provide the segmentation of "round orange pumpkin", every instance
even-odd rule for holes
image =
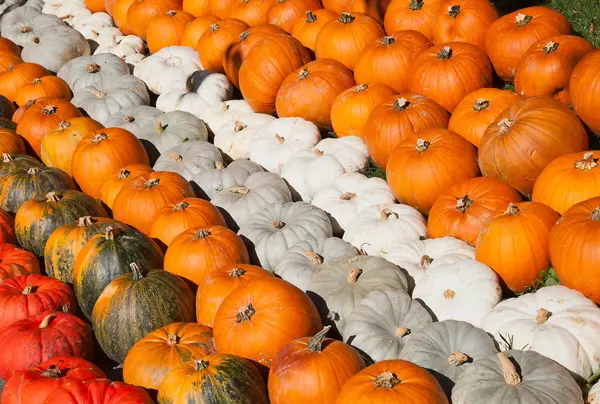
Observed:
[[[384,17],[385,13],[391,2],[391,0],[350,0],[350,4],[346,11],[364,13],[370,15],[376,19],[379,23],[383,24]]]
[[[133,179],[141,175],[150,173],[154,171],[148,164],[132,164],[124,167],[115,172],[104,182],[100,191],[101,199],[108,207],[112,209],[116,197],[124,185]]]
[[[305,19],[307,12],[317,10],[322,8],[320,0],[277,0],[275,4],[268,10],[267,17],[267,23],[278,26],[287,32],[291,34],[296,23],[301,20]]]
[[[171,10],[182,10],[182,0],[134,0],[127,12],[127,25],[135,35],[145,40],[150,23],[157,17],[166,13]]]
[[[134,34],[133,30],[128,24],[127,16],[129,10],[136,0],[116,0],[114,4],[113,11],[112,15],[114,20],[115,25],[121,30],[124,35],[129,35]]]
[[[318,35],[323,27],[328,23],[337,19],[338,15],[334,12],[326,9],[316,9],[318,10],[307,11],[304,19],[298,19],[292,30],[292,35],[296,38],[307,48],[314,52],[316,48],[316,42]]]
[[[25,144],[20,136],[16,134],[14,130],[0,127],[0,154],[26,154],[26,149]]]
[[[223,56],[229,47],[239,40],[240,34],[250,27],[244,22],[237,19],[228,18],[219,21],[210,26],[208,30],[200,37],[196,47],[202,64],[205,69],[215,72],[225,73],[223,65]]]
[[[19,88],[33,81],[34,79],[47,76],[51,75],[45,68],[40,65],[33,63],[20,63],[16,64],[12,64],[5,69],[1,69],[1,63],[0,66],[0,93],[12,102],[16,101]]]
[[[169,11],[152,19],[148,26],[146,37],[148,48],[151,53],[155,53],[166,47],[175,46],[179,46],[184,32],[187,26],[195,18],[192,14],[179,10],[169,10]]]
[[[203,16],[210,15],[210,11],[209,4],[208,0],[183,0],[182,7],[184,11],[194,16],[195,17],[199,17]]]
[[[5,212],[0,210],[0,219],[3,223],[0,226],[0,240],[4,240],[0,244],[0,283],[5,280],[17,277],[23,275],[36,274],[40,274],[40,265],[37,256],[30,252],[16,247],[8,242],[16,243],[16,239],[12,227],[9,233],[5,226],[8,221],[5,217],[10,217],[11,222],[13,219]]]
[[[70,89],[67,83],[59,77],[53,76],[44,76],[46,77],[36,78],[30,83],[20,86],[15,98],[15,102],[20,106],[27,104],[28,101],[35,100],[46,97],[62,98],[66,100],[71,100],[72,96]]]
[[[218,17],[211,15],[204,15],[198,17],[188,24],[185,29],[181,37],[181,46],[187,46],[192,48],[197,49],[198,41],[203,34],[208,30],[210,26],[216,23],[220,20]]]
[[[466,42],[474,45],[483,50],[485,49],[485,34],[490,25],[499,18],[498,12],[492,3],[488,0],[445,0],[441,5],[433,25],[433,42],[436,44],[451,42]]]
[[[333,12],[339,15],[341,13],[349,11],[350,5],[351,7],[352,0],[322,0],[322,3],[324,8]]]
[[[276,4],[276,0],[236,0],[228,13],[228,18],[233,18],[244,22],[251,27],[268,23],[267,22],[267,13],[272,6]]]
[[[208,0],[209,6],[210,14],[218,17],[222,19],[224,18],[228,18],[229,11],[236,0]]]
[[[0,74],[5,72],[19,64],[24,63],[20,56],[9,50],[5,50],[0,52]]]
[[[600,96],[600,77],[598,77],[598,67],[600,64],[600,50],[596,50],[583,57],[574,69],[570,79],[569,90],[573,109],[576,113],[589,127],[594,133],[600,133],[600,116],[597,112],[596,101]]]
[[[21,48],[13,42],[7,38],[1,37],[0,38],[0,52],[8,52],[12,53],[17,56],[20,56],[21,52]]]
[[[386,33],[390,35],[398,31],[411,30],[417,31],[421,33],[429,40],[433,40],[433,24],[436,16],[445,0],[392,0],[388,7],[384,17],[384,25]]]

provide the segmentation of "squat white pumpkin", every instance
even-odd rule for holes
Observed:
[[[65,81],[74,93],[81,91],[84,88],[98,83],[103,79],[118,76],[129,75],[129,69],[126,63],[122,59],[115,55],[108,53],[89,56],[77,57],[66,64],[58,71],[57,76]]]
[[[181,175],[189,181],[203,171],[212,168],[216,164],[222,162],[222,158],[218,149],[208,142],[199,140],[201,141],[193,141],[185,142],[168,150],[160,156],[153,167],[155,171],[168,171],[175,172]]]
[[[224,124],[215,132],[214,143],[219,149],[233,160],[244,159],[249,159],[249,146],[255,139],[257,135],[257,131],[265,124],[276,119],[272,115],[253,113],[242,116],[237,119]]]
[[[236,160],[227,165],[222,162],[216,162],[214,166],[209,169],[205,170],[193,177],[192,181],[197,184],[200,189],[201,197],[211,200],[225,189],[242,185],[251,174],[265,171],[257,164],[247,160]]]

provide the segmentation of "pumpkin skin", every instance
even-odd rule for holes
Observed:
[[[491,61],[498,76],[505,81],[512,82],[517,70],[530,47],[539,41],[558,35],[567,35],[573,30],[567,18],[551,8],[536,6],[521,9],[505,15],[493,23],[488,29],[485,35],[485,50]]]
[[[315,54],[317,59],[333,59],[338,61],[345,65],[348,69],[353,70],[362,51],[369,43],[384,35],[384,30],[380,23],[370,15],[361,13],[349,13],[343,12],[338,20],[330,22],[322,28],[317,38],[315,46]]]
[[[287,33],[292,34],[295,25],[306,18],[306,13],[315,10],[322,9],[321,2],[317,0],[277,0],[275,4],[270,7],[267,14],[267,23],[275,25],[286,31]]]
[[[481,88],[465,96],[455,108],[450,118],[448,129],[461,135],[475,146],[479,147],[484,133],[488,126],[505,110],[517,101],[521,99],[521,97],[510,91],[493,88]]]
[[[543,272],[550,267],[549,243],[550,231],[559,217],[558,213],[543,204],[535,202],[524,202],[515,204],[510,203],[504,214],[488,219],[481,230],[477,239],[475,259],[491,267],[499,275],[510,290],[516,293],[520,293],[537,281]]]
[[[2,209],[0,209],[0,244],[6,244],[4,243],[12,244],[16,244],[17,242],[15,233],[14,228],[14,220],[12,216]]]
[[[72,267],[72,279],[74,290],[80,307],[86,318],[91,319],[94,306],[99,297],[110,282],[119,276],[130,272],[130,264],[134,262],[147,267],[161,267],[164,256],[158,246],[144,234],[136,230],[131,229],[119,222],[112,221],[101,234],[94,234],[79,252]]]
[[[79,381],[66,384],[49,395],[44,404],[88,404],[92,399],[94,403],[101,404],[153,404],[153,401],[145,390],[119,382],[113,382],[107,379],[92,379],[90,380]]]
[[[158,390],[161,384],[168,374],[180,365],[191,360],[201,358],[207,355],[215,353],[213,334],[210,328],[193,323],[180,323],[167,325],[152,332],[137,342],[128,353],[123,366],[123,379],[126,383],[150,389]]]
[[[411,92],[430,97],[452,113],[456,107],[466,95],[478,89],[492,86],[492,68],[489,60],[483,50],[473,45],[463,42],[452,42],[434,46],[420,53],[414,60],[411,72],[412,77],[410,83]]]
[[[228,18],[237,19],[244,22],[251,27],[263,24],[267,24],[267,14],[270,8],[276,4],[276,0],[237,0],[231,7],[228,14]]]
[[[15,97],[15,102],[20,106],[26,105],[29,101],[47,97],[62,98],[69,101],[72,97],[71,90],[66,82],[60,78],[55,76],[46,76],[44,77],[36,78],[30,83],[20,86]]]
[[[135,0],[128,9],[127,14],[127,25],[131,30],[133,34],[145,40],[149,26],[153,19],[161,15],[166,13],[170,10],[182,10],[182,0]]]
[[[26,152],[25,144],[20,136],[16,134],[14,130],[6,128],[0,128],[0,151],[3,155],[4,153],[11,154],[25,154]]]
[[[331,326],[327,326],[313,337],[305,337],[294,340],[282,347],[274,359],[270,368],[268,383],[269,395],[272,404],[289,404],[301,402],[322,403],[334,403],[342,387],[348,379],[366,367],[364,360],[356,350],[343,342],[324,338]]]
[[[196,48],[203,67],[207,70],[218,73],[225,73],[223,65],[223,56],[228,47],[232,45],[239,40],[240,34],[249,28],[248,24],[238,19],[232,18],[228,18],[219,21],[210,26],[199,39]]]
[[[291,73],[282,84],[277,94],[276,101],[276,109],[278,117],[300,117],[309,121],[322,128],[331,127],[331,108],[337,96],[343,91],[355,85],[354,78],[351,71],[338,61],[330,59],[321,59],[309,63]]]
[[[286,35],[278,34],[264,38],[254,45],[248,53],[239,70],[239,87],[244,98],[253,110],[258,113],[274,114],[276,110],[275,103],[278,90],[288,75],[311,60],[309,53],[296,38]]]
[[[186,27],[195,18],[192,14],[182,11],[169,10],[168,12],[153,19],[149,22],[146,38],[150,53],[155,53],[166,47],[180,45],[181,39]]]
[[[227,18],[229,10],[235,2],[235,0],[223,0],[225,1],[217,0],[208,0],[210,14],[216,16],[221,19]]]
[[[249,361],[234,355],[220,353],[205,356],[200,359],[184,363],[170,372],[161,385],[158,394],[158,404],[166,404],[183,402],[194,403],[208,403],[212,402],[244,404],[268,404],[267,388],[259,370]]]
[[[600,118],[594,113],[594,101],[599,91],[596,83],[598,79],[595,74],[597,67],[600,62],[600,51],[597,50],[585,56],[576,66],[571,77],[569,88],[573,109],[576,113],[589,127],[595,133],[600,133]]]
[[[316,334],[322,327],[321,319],[315,306],[307,295],[295,286],[274,277],[264,277],[250,282],[237,288],[224,299],[216,315],[214,325],[214,334],[217,350],[222,353],[230,353],[251,359],[265,366],[270,367],[272,361],[284,345],[297,338]],[[271,324],[279,324],[278,328],[273,328]]]
[[[74,221],[83,216],[89,216],[108,217],[107,213],[98,201],[81,192],[72,190],[60,190],[49,192],[45,197],[32,199],[26,202],[17,210],[15,218],[15,231],[19,245],[39,256],[43,255],[45,245],[52,232],[59,227]]]
[[[509,184],[525,195],[530,195],[537,177],[550,162],[561,155],[582,151],[588,149],[588,138],[583,126],[577,117],[569,108],[557,101],[546,97],[531,97],[516,102],[497,117],[489,126],[482,137],[479,149],[479,164],[483,175],[497,178]]]
[[[183,0],[183,4],[182,6],[183,10],[189,13],[195,17],[199,17],[203,16],[210,15],[209,3],[208,0]]]
[[[445,0],[392,0],[387,9],[384,18],[384,25],[386,33],[390,35],[398,31],[408,30],[412,30],[422,33],[429,41],[433,40],[433,25],[435,18]]]
[[[101,189],[101,199],[108,207],[112,209],[116,197],[124,185],[133,179],[141,175],[150,173],[154,171],[149,165],[141,164],[131,164],[120,169],[105,181]]]
[[[381,83],[390,86],[398,93],[407,92],[410,88],[410,73],[415,57],[422,51],[432,46],[431,42],[422,34],[416,31],[399,31],[394,34],[372,42],[363,49],[354,67],[354,76],[358,84],[368,84]]]
[[[20,56],[10,51],[5,50],[0,52],[0,74],[4,73],[8,71],[18,65],[24,63]]]
[[[40,161],[30,156],[23,154],[14,154],[2,153],[2,160],[0,160],[0,178],[2,178],[8,174],[22,169],[26,170],[30,168],[40,168],[44,165]]]
[[[440,105],[431,99],[417,94],[404,93],[397,95],[389,96],[371,111],[363,130],[363,137],[372,160],[380,169],[385,170],[391,155],[404,139],[422,130],[433,128],[446,128],[451,115]]]
[[[85,4],[88,9],[94,13],[101,12],[105,12],[106,10],[105,5],[105,1],[103,0],[85,0]]]
[[[316,42],[318,35],[323,27],[328,23],[337,19],[338,15],[333,11],[325,9],[316,9],[311,11],[307,11],[306,14],[305,19],[299,19],[294,26],[292,30],[292,35],[296,38],[307,48],[314,52],[316,48]]]
[[[6,38],[2,37],[1,39],[0,37],[0,52],[8,52],[13,53],[13,54],[18,56],[22,53],[20,47],[10,40]]]
[[[435,238],[450,236],[463,240],[471,245],[475,245],[477,238],[487,219],[503,214],[509,203],[517,203],[522,201],[522,195],[513,188],[497,179],[489,177],[478,177],[459,182],[446,189],[435,201],[430,211],[427,224],[428,228],[428,237]]]
[[[386,360],[374,364],[364,369],[349,379],[340,392],[336,404],[399,404],[409,403],[448,404],[448,400],[443,390],[435,378],[424,369],[413,363],[401,360]]]
[[[152,331],[164,326],[177,322],[194,322],[194,295],[184,280],[163,270],[142,271],[134,262],[131,266],[133,272],[121,275],[107,285],[94,306],[92,317],[92,324],[96,338],[105,353],[113,360],[122,364],[134,344]],[[128,335],[123,335],[123,329],[129,330]],[[144,318],[143,322],[139,322],[138,318]]]
[[[485,50],[485,34],[490,25],[499,18],[498,12],[492,3],[488,0],[446,0],[441,5],[433,25],[433,42],[437,44],[451,42],[467,42]]]
[[[23,275],[36,274],[40,274],[40,265],[36,256],[28,251],[18,248],[13,245],[6,243],[0,243],[0,282],[12,278]]]
[[[474,146],[455,133],[444,129],[426,129],[405,138],[398,146],[390,157],[386,169],[387,180],[394,196],[398,201],[411,205],[424,214],[428,214],[434,202],[445,190],[449,186],[459,181],[475,177],[480,173],[477,164],[477,151]]]
[[[212,25],[218,22],[221,19],[213,15],[204,15],[198,17],[188,24],[185,29],[181,37],[181,46],[186,46],[191,47],[195,49],[199,39],[206,30]]]
[[[129,35],[134,34],[132,28],[128,25],[127,16],[129,10],[136,0],[116,0],[114,4],[113,11],[112,15],[114,20],[115,25],[121,30],[124,35]]]
[[[13,103],[12,103],[5,97],[0,95],[0,117],[3,121],[3,125],[0,126],[0,129],[6,130],[5,126],[11,125],[12,126],[10,121],[12,117],[16,110],[16,108]],[[13,129],[15,128],[10,128]]]
[[[4,70],[2,60],[4,54],[0,54],[0,93],[12,102],[16,101],[18,90],[21,86],[31,83],[34,79],[42,77],[49,76],[50,74],[43,66],[33,63],[23,63],[19,56],[11,55],[11,58],[16,58],[19,62],[11,61]]]

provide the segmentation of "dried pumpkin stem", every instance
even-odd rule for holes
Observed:
[[[218,31],[220,29],[220,25],[218,23],[214,23],[216,24],[212,24],[209,28],[209,31],[212,32]]]
[[[460,13],[461,9],[460,5],[450,5],[452,6],[448,6],[448,15],[452,17],[452,18],[456,18]]]
[[[170,10],[165,14],[167,15],[173,17],[171,16],[176,16],[177,14],[178,13],[174,10]]]
[[[376,387],[381,388],[386,388],[391,389],[402,382],[401,381],[397,376],[397,375],[391,372],[387,371],[380,374],[375,377],[375,383]]]
[[[331,328],[330,324],[326,326],[320,331],[316,334],[308,341],[307,346],[312,352],[322,352],[322,344],[326,336],[326,335]]]
[[[460,211],[460,212],[464,214],[469,207],[475,202],[469,198],[467,194],[461,198],[456,198],[456,209]]]
[[[28,295],[34,293],[36,288],[35,286],[31,284],[27,284],[23,290],[22,293],[24,295]]]
[[[178,344],[180,340],[180,338],[178,335],[174,334],[168,334],[167,339],[167,344],[170,346],[174,346]]]
[[[448,363],[454,366],[459,366],[465,363],[469,360],[469,356],[464,353],[460,352],[454,352],[449,356],[448,361]]]
[[[279,229],[283,229],[281,228],[285,227],[286,223],[279,220],[276,220],[272,222],[274,228]]]
[[[124,179],[128,178],[131,174],[131,171],[128,170],[123,168],[123,169],[120,170],[118,177],[118,179]]]
[[[517,14],[517,15],[515,19],[518,26],[523,26],[528,24],[533,18],[532,16],[526,15],[521,13]]]
[[[107,226],[104,236],[106,240],[113,240],[114,238],[114,233],[115,229],[111,226]]]
[[[125,116],[124,119],[125,121],[130,123],[135,121],[135,118],[132,116]]]
[[[246,272],[244,269],[240,268],[234,268],[228,271],[228,275],[231,277],[238,278],[242,277]]]
[[[395,335],[400,338],[401,338],[409,334],[410,334],[410,329],[403,327],[398,327],[395,331]]]
[[[449,300],[454,298],[456,294],[456,292],[451,289],[448,289],[444,291],[443,295],[445,299]]]
[[[150,179],[143,184],[143,186],[145,189],[149,189],[158,186],[160,183],[160,179],[156,178],[151,178],[153,179]]]
[[[368,84],[362,84],[358,85],[355,89],[356,92],[360,92],[364,91],[368,88]]]
[[[12,161],[13,161],[13,159],[11,155],[7,153],[3,153],[2,155],[3,161],[4,163],[8,163]]]
[[[453,51],[451,47],[450,46],[446,46],[442,48],[442,50],[438,53],[437,57],[440,59],[448,60],[449,59],[452,57]]]
[[[316,148],[312,150],[316,156],[322,156],[324,153],[320,149]]]
[[[100,98],[104,98],[107,94],[108,93],[95,89],[93,89],[89,92],[92,94],[96,97],[100,99]]]
[[[53,318],[54,318],[58,315],[55,313],[50,313],[43,319],[39,326],[40,329],[43,329],[48,327]]]
[[[61,376],[61,372],[59,367],[56,365],[50,365],[45,371],[40,374],[40,376],[47,378],[57,378]]]
[[[42,82],[42,79],[40,78],[34,78],[32,82],[30,83],[33,84],[37,84]]]
[[[590,216],[591,219],[595,221],[600,221],[600,207],[599,207],[595,209]]]
[[[174,205],[173,209],[171,209],[175,212],[178,211],[182,211],[189,207],[190,205],[190,204],[184,201],[183,201]]]
[[[239,323],[243,321],[249,321],[256,312],[251,302],[248,305],[239,310],[236,317],[237,317],[237,323]]]
[[[199,371],[208,368],[209,364],[210,363],[204,360],[197,360],[195,361],[194,362],[194,367],[195,371]]]
[[[504,352],[501,352],[496,355],[500,363],[502,370],[504,379],[507,384],[515,386],[521,384],[521,377],[518,373],[515,366],[512,361],[508,358]]]
[[[25,27],[21,27],[20,32],[23,33],[29,33],[33,31],[33,28],[29,26],[23,26]]]
[[[169,152],[168,155],[168,157],[174,161],[176,163],[181,163],[183,160],[183,156],[177,153],[173,152]]]
[[[235,121],[234,124],[234,132],[239,132],[247,128],[247,125],[239,121]]]
[[[310,259],[313,265],[321,265],[324,261],[324,257],[315,252],[307,250],[306,252],[305,250],[305,255]]]
[[[140,266],[136,263],[135,262],[130,264],[130,267],[132,271],[133,276],[132,279],[136,281],[143,279],[144,277],[141,270]]]
[[[356,19],[350,13],[344,12],[345,13],[341,13],[341,15],[338,21],[344,23],[342,24],[347,24],[351,23]]]
[[[35,44],[39,44],[40,42],[40,38],[36,36],[37,37],[32,38],[32,42]]]
[[[88,64],[86,67],[87,72],[90,73],[97,73],[101,71],[101,66],[95,63],[91,63],[93,64]]]
[[[434,259],[427,255],[423,255],[421,258],[420,263],[421,268],[425,270],[429,267],[434,260]]]
[[[339,198],[342,200],[353,200],[358,196],[354,193],[350,192],[345,192],[347,193],[343,193]]]
[[[224,163],[220,161],[216,161],[215,164],[215,169],[220,170],[224,169],[225,168],[225,164]]]
[[[361,268],[355,267],[350,270],[347,278],[347,282],[351,284],[353,284],[357,282],[361,275],[362,275],[363,271]]]
[[[164,133],[168,126],[169,125],[163,125],[163,124],[159,119],[156,124],[156,128],[159,134],[160,134]]]
[[[63,120],[59,123],[58,128],[59,131],[63,131],[70,127],[71,125],[71,123]]]
[[[34,175],[41,171],[39,167],[32,167],[27,170],[27,174],[30,175]]]
[[[60,199],[57,194],[53,191],[52,191],[46,194],[46,202],[49,203],[55,203],[59,201]]]
[[[244,195],[248,194],[250,191],[250,189],[242,186],[238,187],[231,187],[229,192],[237,194]]]
[[[398,98],[393,104],[394,108],[399,112],[401,112],[405,110],[410,106],[410,102],[406,99],[402,97],[400,98]]]
[[[90,216],[83,216],[78,219],[78,227],[85,227],[90,226],[93,224],[92,217]]]
[[[97,144],[107,139],[108,139],[108,135],[104,133],[97,133],[92,139],[90,142],[90,143]]]
[[[198,240],[201,239],[205,239],[205,238],[210,236],[211,234],[210,232],[204,229],[200,229],[202,230],[198,230],[194,235],[194,239]]]
[[[425,140],[421,138],[419,138],[416,143],[415,148],[419,153],[426,151],[429,147],[430,146],[430,142]]]
[[[409,5],[409,9],[413,11],[421,10],[424,4],[424,1],[422,0],[411,0],[411,1]]]
[[[306,17],[305,21],[308,23],[314,23],[316,20],[317,22],[317,16],[311,11],[307,11],[306,13]]]
[[[519,209],[516,205],[511,202],[508,207],[506,211],[503,213],[506,215],[510,215],[519,213],[520,210]]]
[[[304,68],[305,69],[301,69],[298,75],[299,80],[303,80],[307,78],[308,77],[310,73],[308,69]]]
[[[392,45],[395,41],[394,37],[392,36],[384,36],[384,37],[381,42],[382,45],[388,46]]]
[[[540,325],[545,324],[548,320],[551,314],[547,309],[541,308],[537,310],[536,317],[536,323]]]
[[[279,144],[284,144],[285,142],[285,138],[279,135],[280,134],[275,134],[275,136],[274,136],[276,140],[277,140]]]
[[[597,160],[593,158],[593,152],[585,152],[582,159],[577,161],[574,163],[574,167],[582,171],[592,170],[598,166]]]
[[[391,218],[396,219],[400,218],[399,217],[399,215],[390,209],[388,208],[384,208],[381,212],[380,216],[380,220],[387,220]]]
[[[37,100],[35,99],[34,99],[27,101],[27,102],[25,106],[25,109],[28,109],[29,108],[37,102]]]
[[[543,49],[546,55],[547,54],[558,51],[559,43],[553,41],[549,41],[544,47]]]
[[[499,127],[499,130],[498,134],[501,135],[507,132],[513,126],[514,122],[514,121],[507,119],[509,118],[504,118],[496,125]]]
[[[251,34],[247,31],[243,31],[239,36],[239,41],[242,42],[246,40],[249,36]]]
[[[478,99],[473,106],[473,109],[477,112],[481,112],[481,111],[486,109],[489,107],[490,101],[488,100],[482,99]]]
[[[47,105],[42,109],[42,113],[45,115],[51,115],[56,114],[56,113],[58,109],[56,106],[51,105]]]

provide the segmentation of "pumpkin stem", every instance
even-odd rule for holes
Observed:
[[[506,215],[510,215],[519,213],[519,208],[511,202],[508,207],[507,210],[503,213]]]
[[[452,6],[448,6],[448,15],[452,17],[452,18],[456,18],[460,13],[461,10],[460,5],[450,5]]]
[[[63,303],[61,306],[61,311],[65,313],[68,313],[69,311],[69,307],[68,305]]]
[[[528,24],[534,18],[531,16],[520,13],[518,13],[516,17],[516,22],[518,26],[523,26]]]
[[[27,109],[29,108],[37,102],[37,100],[35,99],[34,99],[27,101],[27,102],[25,106],[25,109]],[[8,69],[11,70],[12,70],[13,67],[14,69],[14,66],[10,66],[12,67]]]
[[[574,163],[574,167],[579,170],[584,171],[590,170],[596,168],[598,165],[597,161],[593,158],[593,152],[586,152],[581,160],[579,160]]]
[[[536,320],[537,324],[541,325],[547,322],[551,314],[547,309],[541,308],[537,310],[536,316]]]
[[[27,284],[23,290],[22,293],[24,295],[28,295],[34,293],[37,288],[37,287],[31,284]]]
[[[35,36],[32,40],[33,43],[38,44],[40,43],[40,38],[36,36],[36,38]]]
[[[249,193],[250,191],[251,190],[247,188],[242,186],[243,187],[234,187],[230,188],[230,192],[237,194],[245,195]]]
[[[43,319],[39,326],[40,329],[43,329],[48,327],[52,319],[56,317],[58,315],[55,313],[50,313]]]
[[[515,122],[506,118],[503,118],[497,125],[500,129],[498,133],[500,135],[504,134],[505,133],[511,128],[514,123]]]
[[[321,265],[324,261],[324,257],[313,251],[309,251],[307,250],[306,249],[305,254],[311,261],[313,265]]]
[[[247,125],[239,121],[235,121],[234,124],[234,132],[239,132],[247,128]]]
[[[326,335],[331,328],[330,324],[326,326],[320,331],[316,334],[308,341],[307,346],[312,352],[322,352],[322,344],[324,340]]]
[[[125,121],[130,123],[135,121],[135,118],[132,116],[125,116],[124,119]]]
[[[445,299],[449,300],[454,298],[456,294],[452,289],[448,289],[444,291],[443,295]]]
[[[311,11],[307,11],[306,13],[306,17],[305,22],[309,23],[313,23],[317,20],[317,16]]]
[[[204,239],[212,234],[208,231],[204,229],[200,229],[202,230],[199,230],[194,234],[194,238],[195,240]]]
[[[411,0],[411,1],[409,5],[410,10],[415,11],[421,10],[424,4],[424,1],[422,0]]]
[[[390,209],[388,208],[384,208],[381,212],[380,216],[380,220],[387,220],[391,217],[393,217],[393,219],[398,219],[399,217],[399,215]]]
[[[500,363],[502,370],[504,379],[507,384],[512,385],[519,385],[521,382],[521,378],[517,371],[515,366],[512,361],[508,358],[504,352],[501,352],[496,355]]]
[[[240,268],[234,268],[229,271],[228,270],[228,275],[231,277],[239,278],[243,276],[246,272],[244,269]]]
[[[103,133],[97,133],[92,139],[90,142],[90,143],[97,144],[107,139],[109,139],[108,138],[107,134]]]
[[[286,223],[279,220],[276,220],[272,222],[274,228],[279,229],[283,229],[281,228],[285,227]]]
[[[386,388],[393,389],[396,385],[401,383],[401,379],[398,379],[397,375],[389,371],[387,371],[380,374],[375,377],[375,383],[376,387],[381,388]]]
[[[40,376],[48,378],[57,378],[61,376],[61,372],[59,367],[56,365],[50,365],[45,371],[40,374]]]
[[[168,155],[169,159],[170,158],[177,163],[181,163],[183,160],[183,156],[174,152],[169,152]]]
[[[220,105],[220,108],[221,112],[227,112],[229,110],[229,106],[226,102],[222,102],[218,105]]]
[[[591,219],[595,221],[599,221],[600,219],[600,207],[597,207],[592,213],[590,217]]]
[[[448,361],[448,363],[454,366],[459,366],[465,363],[469,360],[469,358],[465,353],[459,352],[454,352],[449,356]]]
[[[473,108],[476,112],[480,112],[483,110],[488,108],[490,103],[488,100],[482,99],[478,99],[474,105],[473,104]]]
[[[246,40],[249,36],[251,34],[247,31],[243,31],[239,36],[240,43]]]
[[[131,171],[128,170],[124,168],[120,170],[118,177],[118,179],[124,179],[128,178],[131,175]]]
[[[22,33],[28,33],[33,31],[33,28],[29,26],[25,26],[20,29],[21,34]]]
[[[352,284],[356,283],[361,275],[362,275],[363,271],[361,268],[356,267],[351,269],[347,278],[347,282],[351,284]]]
[[[395,40],[393,36],[384,36],[384,37],[381,43],[382,44],[386,46],[388,46],[392,45],[395,41]]]
[[[275,134],[275,138],[278,142],[280,144],[284,144],[285,142],[285,138],[279,135],[280,134]]]
[[[144,277],[141,271],[141,269],[137,263],[134,262],[130,264],[130,267],[132,271],[133,276],[133,280],[137,281],[143,279]]]
[[[33,175],[37,174],[40,170],[40,168],[38,167],[32,167],[27,170],[27,174],[32,175]]]
[[[3,153],[2,156],[4,164],[5,163],[7,163],[13,161],[13,159],[11,155],[7,153]]]
[[[78,219],[78,227],[83,227],[90,226],[93,224],[92,217],[90,216],[83,216]]]
[[[456,209],[460,211],[460,212],[464,214],[469,207],[475,202],[469,198],[467,194],[461,198],[456,198]]]
[[[420,266],[425,270],[429,267],[434,260],[434,259],[427,255],[423,255],[421,258],[420,262]]]
[[[159,120],[156,125],[158,133],[161,134],[167,129],[168,125],[163,125],[161,121]]]
[[[403,327],[398,327],[395,332],[395,335],[400,338],[401,338],[409,334],[410,334],[410,329]]]
[[[106,240],[113,240],[114,238],[114,228],[111,226],[107,226],[104,237],[105,237]]]
[[[173,10],[169,10],[166,14],[168,16],[176,16],[177,14],[177,12]]]
[[[368,84],[362,84],[358,85],[355,89],[356,92],[360,92],[364,91],[368,88]]]
[[[186,209],[186,208],[190,206],[190,204],[184,201],[183,201],[174,205],[172,211],[176,212],[177,211],[182,211]]]
[[[167,339],[167,344],[170,346],[174,346],[178,344],[180,340],[180,338],[178,335],[174,334],[168,334]]]
[[[70,127],[71,125],[71,123],[63,120],[63,121],[60,122],[58,126],[58,131],[63,131]]]
[[[415,148],[419,153],[426,151],[430,145],[430,142],[425,140],[421,138],[420,137],[417,141]]]
[[[442,59],[447,60],[451,58],[453,52],[450,46],[446,46],[442,48],[442,50],[438,53],[437,57],[440,59]]]
[[[225,164],[224,163],[220,161],[216,161],[215,164],[215,169],[220,170],[224,169],[225,168]]]
[[[543,48],[545,53],[548,54],[554,52],[556,52],[559,46],[559,43],[553,41],[549,41]]]
[[[216,24],[212,24],[209,28],[209,31],[212,32],[218,31],[220,29],[220,25],[218,23],[214,23]]]
[[[154,179],[150,179],[144,183],[143,187],[146,189],[149,189],[158,186],[160,183],[160,179],[158,178],[152,178]]]
[[[55,203],[59,201],[60,199],[56,194],[54,191],[52,191],[46,194],[46,202],[49,203]]]
[[[339,198],[342,200],[353,200],[358,196],[354,193],[350,192],[345,192],[347,193],[343,193]]]
[[[90,73],[97,73],[101,71],[101,66],[95,63],[91,63],[93,64],[88,64],[86,67],[87,72]]]
[[[410,102],[404,98],[402,97],[400,98],[398,98],[393,104],[394,108],[399,112],[401,112],[405,110],[410,106]]]
[[[347,24],[352,23],[355,19],[356,18],[352,16],[351,13],[343,12],[345,13],[342,13],[338,21],[344,23],[342,24]]]
[[[307,78],[308,77],[310,73],[308,69],[304,68],[302,69],[301,69],[298,75],[299,80],[303,80]]]
[[[42,109],[42,113],[45,115],[51,115],[56,114],[58,108],[55,106],[51,105],[47,105]]]
[[[100,91],[96,89],[93,89],[89,92],[98,98],[104,98],[107,94],[106,92]]]
[[[209,362],[202,360],[197,360],[193,362],[195,362],[195,366],[194,367],[195,371],[199,371],[208,368],[209,364]]]
[[[42,82],[42,79],[40,78],[34,78],[32,82],[30,83],[33,84],[37,84]]]
[[[243,321],[249,321],[256,312],[251,302],[248,305],[239,310],[237,314],[237,323],[239,323]]]
[[[312,150],[316,156],[322,156],[324,153],[320,149],[316,148]]]

